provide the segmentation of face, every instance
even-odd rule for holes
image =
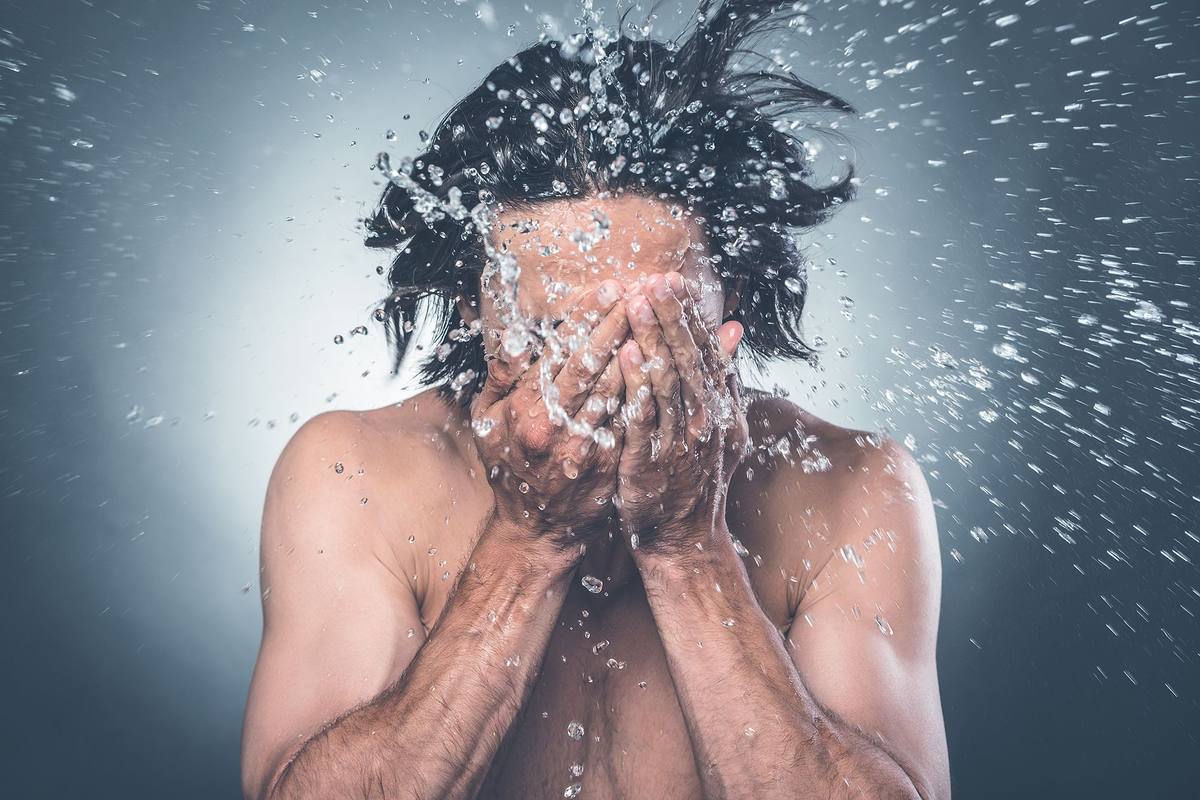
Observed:
[[[530,209],[500,213],[490,238],[493,247],[514,257],[520,269],[516,290],[521,313],[530,320],[545,317],[554,323],[566,317],[580,294],[611,278],[630,288],[651,274],[678,271],[701,300],[701,313],[709,330],[717,327],[727,311],[728,302],[716,273],[707,261],[708,249],[702,225],[681,205],[642,196],[628,194],[605,198],[568,199],[539,202]],[[502,299],[505,295],[499,275],[493,275],[476,308],[458,304],[464,319],[481,318],[487,352],[494,352],[508,316]]]

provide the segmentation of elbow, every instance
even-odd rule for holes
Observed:
[[[898,770],[903,776],[905,784],[905,792],[902,796],[908,800],[950,800],[950,793],[948,775],[945,781],[933,782],[926,779],[919,771],[911,769],[898,762],[894,761]]]
[[[272,767],[265,776],[246,775],[243,779],[243,794],[244,800],[281,800],[287,796],[284,792],[284,784],[290,773],[295,760],[295,754],[291,757]]]
[[[948,775],[944,781],[930,781],[923,771],[878,744],[830,726],[823,731],[826,751],[831,755],[834,775],[839,775],[853,796],[865,795],[890,800],[950,800]]]

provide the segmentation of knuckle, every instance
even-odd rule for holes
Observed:
[[[588,382],[591,378],[593,373],[584,363],[582,359],[572,359],[567,363],[566,368],[568,378],[581,384]]]
[[[532,452],[542,452],[548,449],[552,441],[554,425],[547,416],[540,415],[535,417],[525,417],[518,427],[518,435],[525,449]]]
[[[589,397],[584,406],[584,412],[591,417],[599,414],[606,410],[607,405],[604,398],[596,393]]]
[[[601,377],[596,386],[595,393],[603,397],[607,397],[615,394],[619,392],[623,385],[623,381],[618,371],[616,374],[606,374]]]

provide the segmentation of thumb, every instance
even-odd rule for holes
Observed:
[[[506,331],[494,358],[489,361],[487,367],[487,374],[481,391],[475,400],[474,408],[482,413],[509,393],[529,366],[530,354],[528,345],[518,354],[512,355],[507,348],[512,333]]]
[[[722,352],[726,357],[732,357],[744,334],[744,329],[741,323],[734,321],[723,323],[716,331],[720,344]]]

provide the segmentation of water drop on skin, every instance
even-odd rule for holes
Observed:
[[[341,462],[337,462],[334,467],[336,473],[341,475],[344,471],[344,466]]]
[[[572,720],[567,727],[567,735],[572,739],[577,741],[582,740],[585,733],[584,727],[578,722]]]

